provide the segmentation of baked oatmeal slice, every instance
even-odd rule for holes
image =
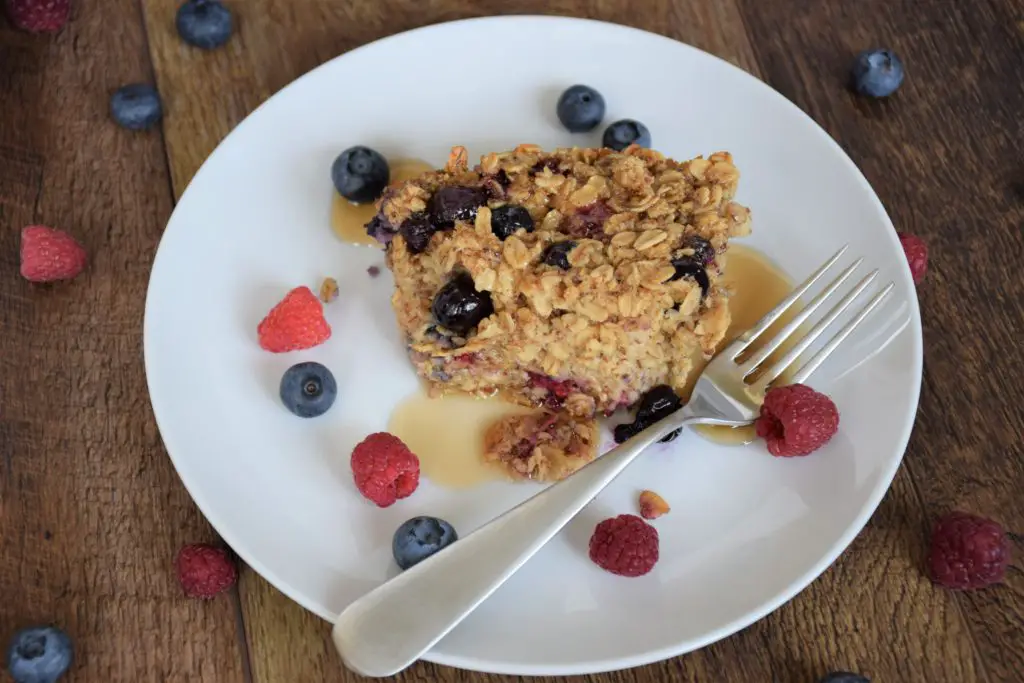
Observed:
[[[599,436],[595,419],[573,417],[563,411],[555,413],[547,412],[525,415],[514,415],[501,418],[491,425],[485,434],[484,460],[501,465],[512,478],[548,482],[560,481],[596,458]]]
[[[680,163],[638,146],[623,150],[569,148],[546,152],[530,144],[508,152],[487,154],[471,169],[464,148],[455,147],[445,168],[389,188],[378,202],[378,213],[366,229],[387,245],[386,261],[394,276],[393,308],[417,372],[439,391],[459,391],[482,395],[500,392],[512,400],[584,417],[634,403],[645,391],[661,383],[683,390],[697,357],[710,355],[726,333],[730,319],[722,277],[729,239],[750,234],[750,211],[733,201],[739,174],[726,151]]]

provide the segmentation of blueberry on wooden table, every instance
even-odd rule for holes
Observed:
[[[116,91],[111,98],[110,104],[111,114],[114,120],[122,127],[131,130],[145,130],[159,122],[162,117],[162,106],[160,97],[156,89],[151,85],[143,83],[136,83],[123,86]]]
[[[73,642],[63,630],[52,626],[37,626],[24,629],[15,633],[8,646],[6,661],[8,671],[16,683],[55,683],[70,667],[74,658]]]
[[[188,44],[203,49],[213,49],[224,45],[231,36],[233,29],[232,13],[218,0],[188,0],[180,6],[176,16],[176,26],[179,36]]]
[[[904,67],[902,62],[896,54],[890,50],[884,49],[863,50],[856,58],[851,71],[851,86],[859,94],[877,98],[887,97],[895,92],[903,82],[904,76]]]

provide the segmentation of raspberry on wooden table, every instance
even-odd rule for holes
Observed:
[[[977,589],[999,582],[1003,579],[1009,560],[1009,545],[1005,532],[999,524],[991,520],[960,511],[955,511],[939,519],[933,529],[928,564],[929,575],[933,582],[951,589]]]
[[[647,574],[659,560],[659,538],[657,530],[638,516],[629,514],[623,514],[616,517],[603,520],[596,526],[589,544],[589,555],[593,562],[609,572],[626,577],[635,577]]]
[[[331,335],[331,329],[324,317],[322,303],[308,287],[302,286],[293,289],[277,304],[259,324],[257,329],[260,346],[267,351],[278,353],[312,348],[328,340]]]
[[[175,560],[175,567],[178,578],[186,596],[201,599],[209,599],[233,586],[238,578],[237,567],[226,549],[206,544],[185,545],[179,552]]]
[[[86,267],[87,255],[81,244],[68,234],[60,230],[40,225],[32,225],[21,229],[20,270],[22,276],[31,282],[49,282],[72,279]]]
[[[807,455],[826,444],[838,430],[839,414],[835,405],[829,397],[801,383],[773,388],[767,393],[760,411],[760,416],[755,422],[757,435],[765,439],[769,452],[775,456],[787,457]]]
[[[899,240],[903,249],[909,265],[914,283],[917,284],[923,279],[927,271],[928,263],[928,246],[919,236],[903,233],[898,233]]]
[[[354,448],[351,457],[351,466],[356,485],[362,495],[380,507],[388,507],[400,499],[408,497],[415,491],[419,484],[420,467],[419,460],[400,439],[386,432],[377,432],[369,435]]]
[[[5,5],[7,14],[14,26],[22,30],[36,33],[55,32],[64,26],[70,15],[70,0],[6,0]]]

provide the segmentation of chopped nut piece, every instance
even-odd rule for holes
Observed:
[[[669,512],[670,508],[666,501],[658,494],[649,490],[643,490],[639,497],[639,501],[640,515],[646,519],[655,519]]]
[[[328,277],[324,279],[319,291],[319,298],[324,303],[330,303],[338,297],[339,290],[337,281],[334,278]]]

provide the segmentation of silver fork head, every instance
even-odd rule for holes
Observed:
[[[876,279],[879,271],[875,269],[866,275],[849,291],[810,329],[804,332],[803,327],[822,305],[836,297],[839,290],[863,262],[862,257],[845,268],[775,334],[756,343],[804,295],[833,268],[850,246],[844,245],[785,299],[716,355],[706,368],[696,384],[690,404],[694,411],[702,408],[713,410],[732,419],[752,420],[756,418],[764,394],[811,346],[854,302]],[[892,292],[895,283],[890,282],[883,287],[840,329],[819,349],[787,377],[788,383],[804,383],[836,349]],[[773,357],[787,341],[791,346],[775,361]]]

